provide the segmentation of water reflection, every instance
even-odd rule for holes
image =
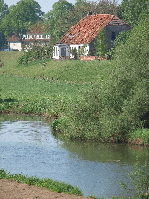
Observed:
[[[121,196],[127,196],[133,194],[132,192],[126,193],[119,185],[119,180],[129,183],[128,173],[129,173],[136,161],[136,156],[138,156],[140,162],[144,161],[148,156],[149,149],[143,147],[136,150],[136,149],[127,145],[114,145],[94,143],[70,141],[57,139],[52,134],[49,126],[45,121],[41,121],[40,118],[36,117],[35,118],[22,116],[1,116],[0,123],[0,169],[4,169],[12,173],[21,173],[30,176],[36,176],[41,178],[46,177],[71,184],[80,188],[85,196],[92,195],[100,197],[110,197],[114,195]]]
[[[149,157],[149,149],[143,146],[133,146],[126,144],[108,144],[98,143],[92,142],[94,143],[88,142],[76,142],[64,140],[66,141],[62,142],[62,146],[67,150],[71,151],[74,154],[72,155],[77,154],[77,157],[78,155],[80,159],[85,160],[101,162],[105,162],[106,163],[110,162],[122,164],[133,165],[136,163],[136,157],[138,161],[143,164],[145,159],[148,157]]]

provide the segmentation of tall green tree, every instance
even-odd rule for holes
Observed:
[[[106,37],[106,33],[105,29],[102,29],[98,34],[96,38],[95,44],[95,48],[96,52],[94,53],[98,56],[103,57],[106,55],[107,51],[107,46]]]
[[[94,4],[93,6],[92,2],[88,2],[85,0],[76,0],[75,7],[74,6],[74,11],[73,15],[75,16],[76,23],[77,22],[81,19],[85,17],[89,12],[93,10],[94,6],[93,8]]]
[[[6,39],[4,33],[4,31],[2,27],[2,20],[4,17],[5,16],[8,14],[8,5],[4,3],[4,0],[0,0],[0,49],[4,49],[6,45]]]
[[[27,29],[33,24],[38,21],[41,20],[44,13],[41,10],[41,8],[37,1],[31,0],[20,0],[17,4],[10,7],[8,15],[5,16],[2,21],[2,26],[5,30],[5,35],[8,36],[8,35],[13,33],[15,34],[19,34],[22,30]]]
[[[48,27],[48,31],[50,31],[51,39],[55,42],[57,42],[68,29],[70,28],[71,24],[71,20],[68,13],[70,13],[74,8],[74,6],[70,3],[65,0],[59,0],[59,1],[53,4],[52,10],[47,13],[44,17],[44,22],[47,27]]]
[[[132,27],[137,24],[139,17],[140,17],[141,13],[148,9],[149,5],[149,1],[147,0],[123,0],[121,4],[121,15],[122,19],[126,22]]]
[[[8,5],[4,3],[4,0],[0,0],[0,24],[2,19],[6,14],[8,14]]]
[[[115,0],[111,1],[113,0],[100,0],[96,3],[95,4],[95,12],[99,14],[112,14],[117,16],[120,8],[119,7],[119,6]]]

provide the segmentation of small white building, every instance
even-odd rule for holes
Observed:
[[[12,50],[17,51],[21,51],[22,49],[22,43],[20,39],[20,38],[15,35],[11,35],[13,36],[9,37],[7,41],[8,41],[8,48],[10,52]]]

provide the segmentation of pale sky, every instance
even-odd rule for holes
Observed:
[[[46,13],[52,9],[52,5],[59,0],[34,0],[38,2],[41,7],[41,10]],[[5,3],[9,6],[14,5],[18,2],[20,1],[18,0],[4,0],[4,4]],[[75,4],[76,0],[66,0],[70,3]],[[122,0],[117,0],[118,3],[121,3]],[[98,0],[92,0],[90,1],[95,1],[95,2]]]

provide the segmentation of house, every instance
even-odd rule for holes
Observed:
[[[108,50],[112,47],[113,42],[118,34],[122,31],[131,29],[130,28],[130,26],[124,22],[114,15],[106,14],[99,14],[93,15],[90,13],[89,15],[82,19],[76,24],[72,26],[56,44],[54,47],[53,52],[53,58],[56,59],[66,59],[67,57],[74,58],[74,52],[72,55],[72,51],[76,50],[76,52],[79,52],[83,47],[84,55],[88,55],[90,52],[90,54],[95,51],[94,43],[99,32],[103,29],[105,29],[107,46]]]
[[[12,36],[7,39],[10,52],[12,50],[22,51],[20,50],[28,51],[26,50],[31,49],[34,44],[38,45],[43,46],[48,44],[50,39],[50,35],[44,35],[44,26],[43,28],[42,24],[34,24],[36,25],[32,26],[30,30],[24,34],[20,34],[19,37],[13,34]]]
[[[12,50],[21,51],[22,49],[22,43],[20,39],[20,38],[15,35],[13,35],[7,39],[8,44],[8,48],[10,52]]]

